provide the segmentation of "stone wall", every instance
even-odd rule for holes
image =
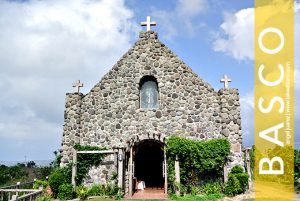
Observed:
[[[220,114],[219,97],[212,87],[201,79],[185,64],[158,40],[155,32],[141,32],[139,41],[123,57],[112,69],[82,100],[81,120],[82,124],[81,137],[81,144],[86,144],[109,147],[114,146],[127,146],[126,142],[136,135],[141,139],[148,138],[148,135],[160,135],[164,137],[177,132],[184,133],[187,137],[195,139],[204,139],[217,138],[221,137],[221,133],[222,125],[220,119]],[[139,101],[139,85],[141,78],[146,75],[152,75],[157,79],[159,91],[159,109],[141,109]]]
[[[242,154],[242,140],[241,119],[240,110],[239,93],[237,89],[221,89],[219,91],[221,111],[222,127],[222,134],[229,139],[229,141],[231,144],[231,155],[229,158],[228,165],[229,171],[234,165],[239,165],[243,166],[244,164]]]
[[[73,153],[72,150],[73,145],[77,143],[80,143],[80,129],[81,123],[80,119],[81,113],[81,105],[83,94],[79,93],[67,93],[66,96],[65,107],[64,116],[63,137],[62,142],[61,153],[62,157],[61,161],[62,165],[64,165],[68,163],[72,158]]]
[[[86,186],[92,186],[93,183],[104,184],[104,185],[110,183],[108,182],[112,182],[114,183],[116,181],[112,181],[112,175],[116,173],[117,171],[117,167],[115,163],[115,156],[114,154],[110,154],[106,156],[105,156],[99,167],[92,167],[89,171],[86,178],[84,179],[83,184]]]
[[[142,140],[152,138],[157,138],[161,140],[170,135],[177,134],[191,139],[204,140],[215,138],[228,137],[232,145],[232,163],[241,163],[242,159],[237,151],[237,146],[241,145],[240,110],[238,91],[234,89],[215,91],[211,86],[196,75],[191,69],[163,44],[159,41],[155,32],[140,32],[139,40],[133,46],[102,79],[99,83],[94,86],[88,94],[67,94],[63,143],[62,148],[63,159],[61,165],[66,164],[71,158],[71,146],[76,142],[85,145],[99,146],[108,148],[117,147],[127,147],[129,142],[133,139]],[[159,107],[155,109],[140,109],[139,94],[140,79],[147,75],[154,76],[158,82],[159,100]]]

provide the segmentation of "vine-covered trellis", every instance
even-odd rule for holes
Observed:
[[[75,145],[74,146],[73,152],[72,171],[72,184],[75,188],[77,184],[81,184],[84,178],[92,166],[99,166],[103,160],[105,154],[115,154],[117,150],[107,150],[104,148],[102,148],[94,146],[84,146],[77,144]]]
[[[220,179],[223,174],[223,168],[230,153],[230,144],[227,139],[213,139],[205,141],[197,141],[179,137],[173,137],[167,138],[167,144],[166,149],[168,165],[168,173],[169,187],[173,188],[175,184],[175,172],[174,161],[177,160],[180,162],[180,182],[184,185],[198,185],[200,181]]]

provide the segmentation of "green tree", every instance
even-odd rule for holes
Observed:
[[[36,167],[36,163],[34,161],[31,161],[27,162],[26,166],[29,168],[33,168]]]
[[[294,175],[295,189],[299,191],[300,189],[300,150],[294,150]]]

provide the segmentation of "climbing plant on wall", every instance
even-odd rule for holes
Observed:
[[[197,141],[179,137],[173,136],[167,139],[167,146],[166,150],[168,166],[168,178],[170,185],[174,184],[175,177],[174,168],[174,162],[177,155],[180,165],[180,177],[182,185],[197,185],[201,181],[207,180],[211,180],[219,178],[223,175],[223,167],[225,163],[226,159],[230,153],[230,144],[227,139],[213,139],[206,141]]]
[[[102,161],[104,157],[104,154],[98,153],[92,154],[78,154],[77,157],[77,168],[76,183],[80,185],[87,174],[90,168],[94,166],[99,166]],[[101,150],[105,150],[105,148],[102,148],[94,146],[85,146],[77,144],[73,147],[78,151],[88,151]]]

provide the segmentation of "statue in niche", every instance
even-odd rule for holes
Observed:
[[[140,98],[141,104],[141,108],[158,108],[158,94],[157,83],[153,81],[147,81],[145,82],[144,82],[141,88],[141,94],[140,92],[141,97]]]

